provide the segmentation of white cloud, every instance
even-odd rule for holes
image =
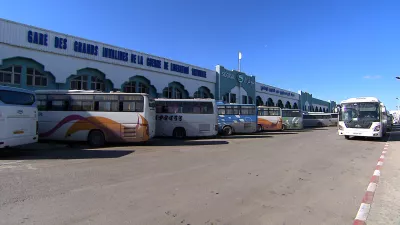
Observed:
[[[372,75],[368,75],[363,77],[365,79],[379,79],[383,77],[379,75],[370,76]]]

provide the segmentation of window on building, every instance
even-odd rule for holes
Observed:
[[[230,93],[230,101],[228,102],[232,103],[236,103],[236,94]]]
[[[169,88],[164,88],[163,92],[163,96],[166,98],[172,98],[172,90],[173,92],[172,87],[167,87]]]
[[[182,92],[180,90],[176,89],[175,90],[175,99],[182,99]]]
[[[149,91],[148,87],[144,84],[139,82],[138,89],[138,93],[149,93]]]
[[[136,82],[132,81],[127,83],[124,85],[124,92],[129,93],[136,93]]]
[[[243,95],[242,98],[242,104],[247,104],[247,96]]]
[[[95,76],[91,77],[91,90],[102,91],[104,91],[104,81],[101,79]]]
[[[252,97],[249,96],[248,99],[248,104],[254,104],[253,101]]]
[[[0,70],[0,83],[16,84],[20,84],[22,67],[20,66],[12,66]]]
[[[47,76],[45,75],[41,72],[35,69],[31,68],[27,68],[27,85],[30,86],[47,86]]]
[[[79,76],[72,79],[70,83],[71,83],[71,89],[76,90],[87,90],[87,86],[88,76],[84,75],[83,76]]]

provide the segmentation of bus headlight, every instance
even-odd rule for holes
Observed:
[[[343,126],[339,125],[339,130],[343,130]]]
[[[377,125],[374,129],[374,131],[380,131],[381,126],[379,125]]]

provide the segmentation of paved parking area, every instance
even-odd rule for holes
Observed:
[[[242,135],[220,138],[178,141],[167,139],[156,139],[144,145],[111,146],[101,149],[88,149],[83,146],[76,145],[72,147],[61,144],[37,144],[34,149],[26,149],[2,155],[0,159],[0,224],[148,224],[215,224],[272,224],[304,224],[308,225],[337,224],[350,224],[353,220],[384,144],[383,142],[361,139],[347,140],[337,135],[335,127],[286,132],[274,132],[250,135]]]

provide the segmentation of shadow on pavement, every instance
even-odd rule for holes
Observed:
[[[262,132],[265,133],[269,135],[285,135],[290,134],[288,135],[299,134],[296,132],[285,132],[287,131],[283,132],[273,132],[266,131]]]
[[[237,134],[239,135],[224,136],[220,136],[221,139],[255,139],[268,138],[272,138],[272,136],[260,134],[261,133],[257,133],[253,134],[249,134],[243,135]]]
[[[64,160],[79,159],[88,159],[111,158],[119,158],[130,154],[136,151],[132,150],[87,150],[68,148],[70,149],[56,150],[52,150],[48,149],[44,150],[28,149],[14,149],[9,149],[5,151],[0,151],[0,160],[30,160],[53,159],[60,159]]]
[[[158,139],[160,140],[155,139],[153,140],[148,142],[143,144],[143,145],[148,146],[187,146],[206,145],[219,145],[228,144],[230,143],[226,141],[216,140],[184,140],[164,139]]]

